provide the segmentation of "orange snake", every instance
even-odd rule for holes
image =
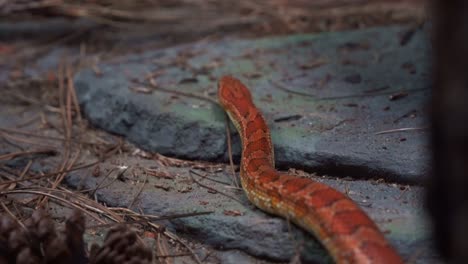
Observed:
[[[315,236],[329,252],[336,263],[403,263],[401,258],[386,240],[376,225],[358,205],[345,195],[326,185],[307,178],[299,178],[279,172],[275,170],[273,148],[268,127],[263,117],[252,101],[252,97],[248,89],[238,80],[232,77],[225,76],[220,79],[218,86],[218,93],[219,101],[238,130],[242,143],[242,154],[240,172],[241,183],[248,198],[254,205],[267,212],[289,219]]]

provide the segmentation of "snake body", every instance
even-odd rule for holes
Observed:
[[[249,90],[238,80],[229,76],[225,76],[220,79],[218,86],[218,99],[237,129],[242,142],[242,153],[240,171],[241,184],[249,200],[257,207],[269,213],[283,217],[290,220],[314,235],[328,251],[336,263],[404,263],[400,257],[387,241],[376,225],[358,205],[345,195],[322,183],[305,178],[300,178],[275,171],[273,147],[269,130],[264,118],[254,104]]]

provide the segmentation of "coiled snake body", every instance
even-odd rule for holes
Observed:
[[[256,206],[265,211],[288,219],[310,232],[320,241],[337,263],[403,263],[401,258],[386,240],[374,222],[351,200],[347,196],[324,184],[309,179],[296,177],[275,171],[273,148],[268,127],[263,117],[254,104],[249,90],[238,80],[228,76],[223,76],[219,82],[218,89],[219,102],[228,114],[238,131],[242,142],[242,154],[240,170],[241,183],[249,200]]]

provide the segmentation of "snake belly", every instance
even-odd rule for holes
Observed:
[[[327,250],[336,263],[379,263],[386,264],[403,263],[402,259],[387,241],[376,225],[359,206],[344,194],[326,185],[307,178],[300,178],[275,171],[273,146],[271,140],[270,133],[264,118],[254,104],[248,88],[235,78],[229,76],[225,76],[220,79],[218,86],[218,98],[221,105],[225,110],[236,127],[242,142],[242,153],[240,169],[241,184],[248,198],[255,206],[269,213],[283,217],[290,220],[314,235]]]

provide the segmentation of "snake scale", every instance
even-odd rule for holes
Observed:
[[[237,129],[242,142],[242,153],[240,171],[241,184],[249,200],[257,207],[269,213],[289,219],[315,236],[329,252],[336,263],[404,263],[400,257],[387,241],[376,225],[358,205],[345,195],[334,189],[322,183],[306,178],[301,178],[275,171],[273,147],[268,127],[262,115],[253,103],[252,97],[247,87],[238,80],[229,76],[225,76],[220,79],[218,86],[218,92],[219,102],[225,110]]]

